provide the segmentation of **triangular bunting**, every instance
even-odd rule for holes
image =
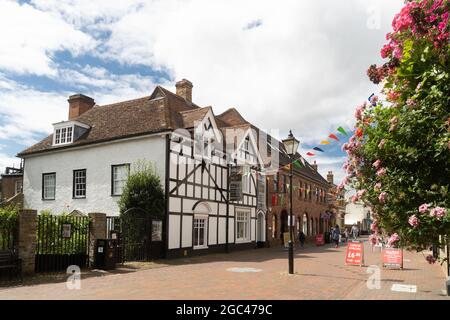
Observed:
[[[346,136],[348,135],[345,130],[341,127],[337,128],[337,130],[342,134]]]
[[[320,151],[321,152],[325,152],[323,150],[317,147],[314,147],[313,150]]]
[[[321,144],[325,145],[329,145],[330,143],[330,142],[326,140],[323,140],[322,139]]]
[[[339,139],[336,135],[332,134],[331,135],[330,133],[329,138],[333,139],[337,141],[339,141]]]
[[[293,164],[298,168],[304,167],[303,166],[299,160],[294,160]]]
[[[314,156],[314,153],[308,152],[307,151],[307,155],[310,156]]]

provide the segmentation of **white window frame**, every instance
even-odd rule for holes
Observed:
[[[73,142],[74,126],[75,125],[69,125],[71,126],[66,126],[55,128],[55,131],[53,145],[62,145],[69,144]]]
[[[73,170],[73,198],[78,199],[82,199],[86,198],[87,194],[87,171],[88,170],[84,169]],[[81,179],[83,177],[79,176],[77,178],[77,173],[79,173],[84,172],[84,193],[85,194],[78,194],[78,191],[82,191],[83,189],[78,187],[83,185],[80,181],[77,181],[77,179]]]
[[[250,180],[251,170],[250,166],[246,165],[242,166],[242,193],[250,193]]]
[[[246,208],[241,208],[237,207],[235,210],[235,227],[236,243],[242,243],[251,242],[251,210]],[[244,223],[244,234],[242,238],[238,234],[238,230],[240,223]]]
[[[208,215],[200,215],[196,214],[194,215],[193,224],[193,249],[197,250],[198,249],[207,249],[208,247]],[[203,244],[199,244],[195,245],[196,239],[195,240],[196,232],[195,234],[196,226],[196,220],[203,220],[203,227],[204,231],[203,238]]]
[[[23,184],[22,180],[16,180],[15,183],[15,195],[22,193],[22,190]]]
[[[124,186],[125,186],[129,172],[130,168],[130,164],[125,164],[111,165],[111,184],[112,182],[111,190],[111,194],[114,196],[119,196],[122,194]],[[125,178],[120,179],[116,179],[116,174],[115,170],[119,168],[124,168],[126,172]],[[116,189],[118,183],[122,183],[121,188],[119,193]]]
[[[56,196],[56,173],[43,173],[42,178],[43,179],[42,184],[42,199],[45,200],[55,200]],[[53,177],[53,178],[53,184],[48,185],[49,181],[52,181],[46,177]],[[53,194],[53,197],[49,196],[49,190],[52,190]]]
[[[77,121],[62,121],[64,122],[55,123],[53,124],[54,128],[53,141],[53,146],[57,146],[69,144],[74,142],[74,138],[75,126],[86,129],[91,128],[87,125]]]

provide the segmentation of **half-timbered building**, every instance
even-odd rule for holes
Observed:
[[[69,97],[69,120],[54,124],[54,133],[19,154],[24,160],[23,190],[25,207],[40,211],[49,210],[56,214],[63,212],[103,212],[109,215],[119,215],[118,201],[130,166],[137,161],[143,159],[153,162],[165,190],[166,212],[162,227],[165,256],[172,257],[255,247],[266,240],[265,181],[260,175],[265,167],[257,145],[259,137],[252,126],[234,108],[216,116],[211,107],[200,107],[192,102],[192,84],[187,80],[177,81],[175,94],[158,85],[150,96],[103,106],[97,106],[92,98],[80,94]]]

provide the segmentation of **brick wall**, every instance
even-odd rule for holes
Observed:
[[[21,210],[19,213],[18,250],[20,259],[22,259],[22,274],[32,274],[35,270],[35,263],[36,243],[37,239],[36,235],[37,225],[37,210]]]
[[[321,233],[329,230],[334,221],[321,219],[321,213],[331,209],[326,196],[329,186],[327,183],[321,183],[294,173],[293,182],[293,186],[300,186],[305,187],[305,183],[312,186],[310,193],[306,192],[306,199],[305,196],[305,189],[299,192],[298,188],[294,188],[293,193],[293,214],[295,222],[294,230],[296,238],[299,230],[303,225],[305,216],[307,219],[307,236],[310,241],[317,233]],[[280,170],[278,177],[279,177],[278,190],[275,190],[274,180],[275,176],[268,176],[268,213],[267,222],[268,226],[267,239],[271,245],[283,244],[283,232],[289,232],[287,223],[289,214],[289,188],[286,186],[284,191],[282,176],[286,176],[285,181],[289,185],[289,172],[286,170]],[[315,193],[316,187],[322,190],[322,194],[318,199]],[[274,205],[272,201],[273,196],[278,197],[278,203]],[[313,218],[313,223],[310,222]]]
[[[5,200],[10,198],[14,196],[15,194],[16,182],[18,181],[22,181],[22,175],[2,175],[2,179],[0,181],[1,185],[2,183],[1,190],[1,198],[0,200]]]

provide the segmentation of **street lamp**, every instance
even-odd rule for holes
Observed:
[[[290,166],[290,175],[289,173],[290,183],[289,189],[290,195],[290,201],[289,230],[290,233],[288,253],[289,269],[289,274],[293,274],[294,272],[293,246],[293,211],[292,192],[293,188],[292,184],[293,170],[293,164],[292,164],[294,156],[296,155],[299,144],[299,140],[294,137],[291,130],[290,131],[287,139],[282,140],[284,146],[287,154],[289,157],[290,163],[289,168]]]

